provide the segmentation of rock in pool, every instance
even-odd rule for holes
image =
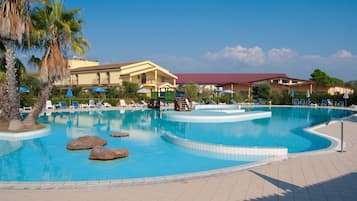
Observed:
[[[101,146],[97,146],[93,148],[90,153],[89,159],[94,160],[112,160],[114,159],[127,157],[129,154],[129,153],[128,149],[124,148],[120,149],[112,149]]]
[[[129,136],[129,133],[127,132],[119,132],[115,133],[111,133],[110,136],[113,137],[125,137]]]
[[[96,146],[102,146],[108,143],[107,142],[105,139],[100,138],[96,136],[83,136],[75,139],[74,139],[67,144],[66,148],[69,150],[80,150],[91,149],[95,147]]]

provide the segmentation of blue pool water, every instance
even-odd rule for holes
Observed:
[[[272,117],[248,121],[214,124],[216,123],[191,123],[173,122],[167,121],[165,127],[172,131],[175,130],[175,135],[186,139],[201,142],[215,144],[219,144],[231,146],[248,146],[271,147],[287,147],[289,153],[294,153],[322,149],[330,146],[331,142],[324,138],[316,135],[312,135],[304,130],[305,128],[328,121],[332,119],[340,118],[351,114],[350,111],[322,109],[316,108],[295,108],[287,107],[285,108],[249,108],[245,111],[272,111]]]
[[[251,146],[288,147],[290,153],[315,150],[328,147],[331,142],[325,139],[305,132],[303,128],[352,114],[348,111],[320,109],[290,108],[272,108],[272,118],[243,122],[231,123],[209,124],[168,122],[160,119],[160,115],[158,111],[147,110],[143,111],[127,111],[123,112],[115,111],[60,113],[53,113],[47,117],[42,117],[39,122],[47,124],[51,127],[51,133],[41,138],[25,140],[20,143],[13,143],[5,141],[0,141],[0,181],[72,181],[122,179],[162,176],[196,172],[216,169],[246,164],[262,158],[239,158],[232,159],[222,156],[188,149],[166,142],[162,136],[162,132],[169,132],[184,138],[200,142],[238,146]],[[89,151],[69,151],[65,148],[67,143],[72,139],[84,135],[95,135],[108,140],[107,147],[116,148],[128,148],[130,152],[129,157],[112,161],[101,162],[88,160]],[[126,138],[110,138],[110,133],[117,131],[128,131],[131,135]],[[267,108],[260,108],[257,110],[270,110]]]

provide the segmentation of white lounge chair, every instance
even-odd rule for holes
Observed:
[[[32,111],[32,107],[30,106],[24,106],[23,109],[23,111]]]
[[[141,105],[143,106],[147,106],[148,104],[143,100],[141,100]]]
[[[51,100],[47,100],[46,103],[46,109],[54,109],[55,108],[52,104]]]
[[[94,100],[90,99],[92,100],[89,100],[89,105],[88,103],[89,108],[95,108],[96,106]]]
[[[96,106],[97,108],[101,108],[103,105],[103,100],[102,100],[98,102],[97,101]]]
[[[105,102],[103,104],[104,107],[109,108],[113,106],[109,103]]]
[[[131,100],[131,102],[130,106],[134,107],[138,107],[140,105],[138,104],[133,100]]]
[[[120,99],[119,104],[121,107],[126,107],[127,105],[124,99]]]

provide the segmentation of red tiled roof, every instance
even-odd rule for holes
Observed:
[[[233,83],[248,84],[260,81],[273,79],[276,78],[288,78],[286,74],[280,73],[226,73],[222,74],[214,73],[194,73],[192,74],[175,74],[178,78],[176,82],[178,84],[192,83],[201,84],[222,84]]]

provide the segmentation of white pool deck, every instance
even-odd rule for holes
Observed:
[[[267,200],[292,200],[290,201],[303,200],[316,201],[323,200],[334,200],[353,201],[357,200],[357,122],[345,120],[344,124],[346,151],[341,153],[333,151],[320,152],[312,154],[290,156],[288,160],[272,162],[262,166],[254,167],[239,171],[206,177],[201,177],[194,179],[187,179],[170,182],[151,184],[120,186],[113,185],[111,186],[91,185],[81,184],[80,188],[56,188],[48,186],[46,190],[46,183],[43,184],[43,189],[38,190],[29,188],[27,189],[17,189],[16,186],[12,189],[0,189],[0,197],[1,201],[19,200],[37,201],[44,200],[59,201],[83,200],[90,201],[95,200],[116,201],[120,200],[135,201],[153,200],[158,201],[168,201],[172,200],[179,201],[204,201],[208,200],[219,201],[254,200],[254,201]],[[334,122],[324,127],[318,128],[317,131],[336,138],[340,137],[340,122]],[[63,183],[63,187],[67,185]]]

